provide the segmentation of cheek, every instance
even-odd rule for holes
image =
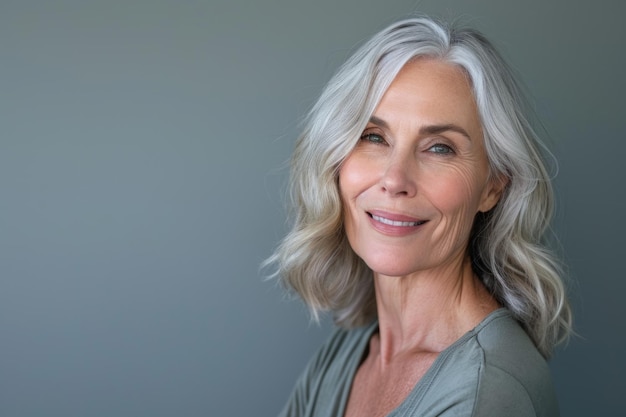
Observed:
[[[481,200],[482,188],[479,184],[481,177],[471,170],[465,169],[456,169],[445,176],[445,182],[440,175],[438,186],[431,188],[431,202],[440,213],[442,220],[442,226],[439,231],[441,238],[446,239],[455,240],[469,235]]]
[[[355,208],[356,198],[359,194],[359,166],[355,162],[353,158],[348,157],[341,166],[339,172],[339,179],[338,183],[342,206],[342,212],[344,227],[349,238],[354,229],[353,224],[354,218],[352,212]]]
[[[452,213],[456,212],[460,213],[474,211],[480,201],[482,189],[479,185],[480,179],[478,175],[470,169],[461,167],[455,167],[445,172],[436,172],[428,182],[433,185],[429,187],[432,202],[443,212]]]
[[[353,204],[359,195],[369,188],[374,182],[374,167],[370,160],[366,157],[353,153],[345,160],[339,170],[339,190],[344,206],[348,204]]]
[[[339,170],[339,182],[338,180],[340,194],[343,201],[349,200],[348,195],[350,191],[353,187],[356,177],[355,172],[354,174],[355,169],[352,163],[350,157],[344,161]]]
[[[359,153],[355,152],[346,159],[339,170],[339,189],[342,205],[342,213],[344,230],[350,245],[357,254],[363,241],[362,233],[365,229],[364,225],[359,223],[366,220],[363,213],[363,204],[360,203],[368,196],[373,184],[377,183],[376,178],[375,169],[370,158]]]

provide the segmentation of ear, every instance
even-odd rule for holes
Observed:
[[[501,197],[504,190],[509,182],[508,178],[503,174],[496,176],[492,176],[489,180],[483,192],[478,210],[481,212],[487,212],[491,210],[497,204]]]

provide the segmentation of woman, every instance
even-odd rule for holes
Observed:
[[[335,75],[312,110],[293,155],[291,179],[291,199],[295,216],[293,227],[269,262],[277,265],[277,275],[307,303],[316,318],[320,311],[331,310],[339,327],[310,363],[298,382],[282,416],[558,416],[558,408],[545,359],[570,330],[571,316],[555,259],[540,242],[549,222],[553,198],[548,174],[540,155],[541,145],[523,113],[521,95],[510,70],[489,42],[475,30],[451,28],[424,16],[392,24],[359,49]]]

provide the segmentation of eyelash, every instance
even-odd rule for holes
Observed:
[[[376,144],[385,144],[386,142],[382,135],[377,134],[373,133],[365,133],[361,135],[360,139],[366,141]],[[372,140],[373,137],[377,138],[376,140]]]
[[[438,155],[446,156],[455,154],[456,152],[453,146],[447,144],[441,143],[435,143],[427,148],[428,151]],[[378,145],[383,145],[387,143],[383,136],[375,133],[365,133],[361,135],[360,139],[367,142]],[[434,151],[433,148],[439,148],[444,150],[442,151]]]
[[[455,150],[451,146],[444,144],[440,143],[436,143],[428,148],[430,152],[433,148],[443,148],[446,150],[443,152],[438,152],[432,151],[433,153],[441,155],[450,155],[455,153]]]

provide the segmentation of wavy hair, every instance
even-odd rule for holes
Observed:
[[[342,206],[338,185],[338,170],[355,146],[372,113],[396,75],[408,61],[421,57],[438,59],[460,66],[469,77],[480,114],[491,174],[508,180],[498,204],[489,212],[477,215],[470,238],[469,251],[474,270],[496,299],[509,309],[530,336],[541,353],[548,358],[554,346],[567,337],[571,329],[571,312],[567,301],[558,260],[543,241],[552,216],[554,195],[542,153],[544,148],[526,116],[526,103],[512,71],[491,43],[479,31],[438,22],[428,17],[415,17],[395,23],[380,32],[359,48],[332,78],[307,116],[302,134],[298,139],[292,158],[288,197],[292,228],[265,265],[273,265],[283,284],[300,295],[316,319],[321,311],[332,311],[337,324],[347,327],[362,325],[375,318],[376,310],[372,272],[350,247],[343,227]]]

